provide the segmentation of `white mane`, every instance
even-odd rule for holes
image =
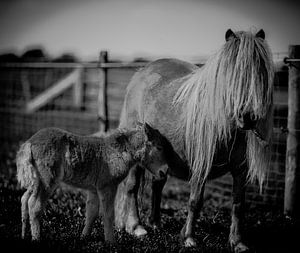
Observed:
[[[182,106],[181,125],[178,127],[185,132],[184,138],[187,157],[192,170],[192,181],[196,181],[201,184],[206,178],[212,165],[217,143],[224,141],[226,144],[231,137],[231,131],[236,125],[236,121],[238,117],[250,112],[255,118],[259,120],[258,127],[263,134],[269,138],[271,129],[272,117],[271,109],[273,101],[272,97],[273,93],[273,65],[271,53],[265,41],[248,32],[237,32],[235,38],[229,39],[224,45],[216,54],[211,57],[203,67],[193,73],[189,79],[180,87],[173,101],[174,106]],[[265,177],[265,172],[269,161],[268,150],[261,145],[253,133],[249,132],[247,135],[247,154],[249,169],[249,179],[253,181],[256,177],[258,179],[261,187]]]

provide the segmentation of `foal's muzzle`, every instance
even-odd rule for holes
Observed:
[[[157,177],[160,179],[163,179],[167,177],[168,170],[168,166],[166,165],[167,166],[163,166],[159,169]]]

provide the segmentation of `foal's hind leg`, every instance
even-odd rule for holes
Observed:
[[[28,203],[29,214],[31,229],[32,240],[39,240],[40,238],[40,217],[45,203],[48,195],[41,185],[35,185],[32,193],[29,198]]]
[[[231,225],[230,229],[229,242],[231,246],[232,250],[234,250],[234,252],[245,252],[249,250],[247,246],[242,242],[242,227],[244,220],[244,210],[245,198],[246,176],[247,172],[246,168],[240,168],[240,173],[236,174],[232,173],[233,177],[233,201],[231,219]]]
[[[151,213],[149,218],[149,222],[154,228],[160,226],[160,219],[161,217],[160,212],[160,208],[162,192],[164,186],[167,180],[167,176],[161,179],[156,179],[153,175],[152,182],[152,196],[151,205],[152,203],[151,209]]]
[[[86,211],[85,224],[84,228],[82,232],[82,236],[88,236],[91,232],[93,224],[99,213],[99,200],[98,196],[97,191],[88,191],[87,194],[86,207]]]
[[[104,232],[105,240],[111,242],[109,243],[113,243],[115,242],[114,235],[114,221],[115,215],[114,206],[115,198],[117,190],[117,185],[111,185],[99,191],[98,192],[101,203],[102,209],[102,213],[104,228]]]
[[[25,237],[27,224],[29,216],[28,206],[28,202],[32,189],[30,188],[29,187],[23,195],[21,199],[21,210],[22,228],[22,232],[21,236],[24,240]]]
[[[198,217],[201,209],[203,205],[203,200],[205,181],[201,187],[197,182],[195,186],[191,185],[190,198],[189,197],[188,210],[188,216],[186,220],[186,222],[182,230],[181,229],[181,234],[184,239],[184,245],[187,247],[195,247],[196,243],[194,238],[194,234],[195,224]]]

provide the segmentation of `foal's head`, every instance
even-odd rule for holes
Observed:
[[[158,130],[154,129],[146,123],[142,126],[144,127],[145,139],[144,152],[143,156],[141,160],[142,166],[149,170],[156,178],[162,178],[166,177],[167,172],[168,168],[167,161],[168,153],[170,148],[167,142],[165,137],[161,135],[161,134]]]

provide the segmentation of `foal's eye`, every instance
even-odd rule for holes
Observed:
[[[162,151],[163,149],[163,147],[162,146],[158,146],[156,147],[158,151]]]

